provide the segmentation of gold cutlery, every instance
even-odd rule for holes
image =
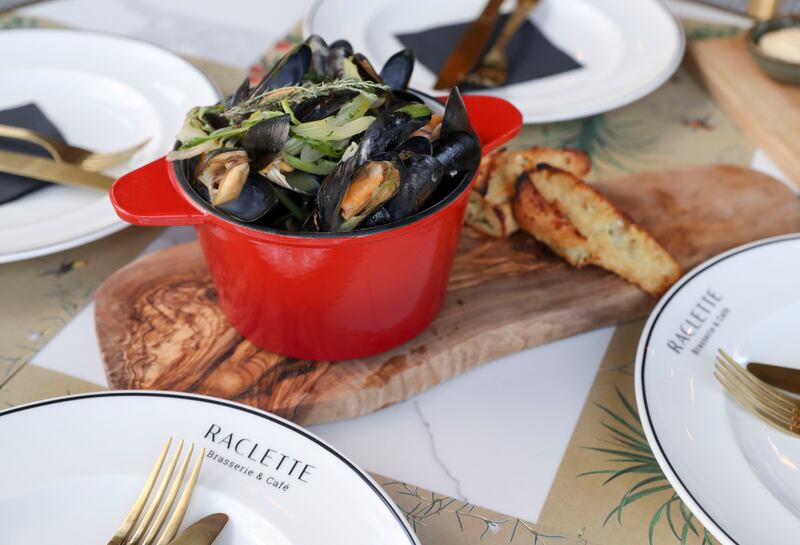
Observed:
[[[538,4],[540,0],[518,0],[515,10],[509,17],[503,29],[492,47],[484,57],[479,67],[465,79],[470,82],[487,87],[494,87],[504,84],[508,79],[508,69],[507,48],[511,39],[527,18],[532,9]]]
[[[145,509],[166,458],[172,442],[171,437],[164,446],[139,495],[122,523],[107,545],[167,545],[175,536],[184,516],[195,487],[205,453],[205,449],[201,449],[187,480],[182,494],[177,498],[179,490],[186,474],[194,449],[193,443],[182,462],[165,498],[164,495],[167,490],[180,457],[184,441],[179,442],[177,449],[169,462],[152,498]],[[165,522],[174,505],[174,510],[158,540],[154,541]]]
[[[437,75],[437,81],[434,89],[444,89],[452,87],[461,82],[469,71],[475,66],[492,34],[495,25],[499,16],[499,10],[503,0],[489,0],[484,9],[477,19],[470,24]]]
[[[0,150],[0,172],[3,172],[54,183],[104,191],[108,191],[114,181],[111,177],[95,172],[91,172],[70,164],[61,163],[31,155],[5,151]]]
[[[793,393],[800,394],[800,370],[764,363],[752,362],[747,364],[747,370],[763,381],[773,386]]]
[[[54,161],[73,164],[85,170],[94,171],[101,171],[125,163],[148,143],[149,139],[132,147],[114,152],[95,152],[78,147],[69,145],[63,142],[32,130],[24,128],[0,124],[0,138],[8,138],[26,141],[37,145],[45,149],[52,157]]]
[[[188,527],[180,533],[175,538],[169,545],[211,545],[227,523],[228,521],[228,516],[222,513],[216,513],[202,518]]]
[[[720,348],[717,358],[714,375],[728,393],[741,405],[750,412],[780,430],[800,436],[800,402],[759,379],[741,366],[728,354]]]

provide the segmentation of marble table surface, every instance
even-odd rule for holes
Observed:
[[[613,330],[607,328],[518,353],[486,365],[402,403],[361,418],[311,427],[313,431],[332,443],[366,469],[457,497],[507,514],[536,521]],[[135,36],[176,51],[244,68],[254,61],[254,55],[281,37],[286,30],[285,21],[300,20],[310,1],[237,0],[224,3],[206,0],[60,0],[33,5],[20,12],[47,18],[66,25]],[[95,334],[93,305],[89,305],[32,359],[35,364],[106,385]],[[739,18],[686,2],[674,1],[667,3],[680,15],[726,23],[742,23]],[[169,228],[147,251],[193,239],[192,228]],[[781,178],[780,173],[763,153],[757,151],[753,167]]]

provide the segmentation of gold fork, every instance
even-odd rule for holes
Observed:
[[[125,163],[148,143],[150,139],[129,148],[114,152],[95,152],[78,147],[69,145],[63,142],[32,130],[24,128],[0,124],[0,137],[26,141],[37,145],[45,149],[57,163],[63,162],[72,164],[89,171],[101,171]]]
[[[171,437],[163,448],[138,497],[108,545],[166,545],[174,538],[182,521],[194,490],[206,449],[201,449],[181,495],[176,502],[179,490],[183,481],[194,450],[193,443],[184,459],[160,509],[159,507],[175,470],[183,447],[183,441],[181,440],[164,473],[146,510],[145,509],[170,448],[172,441]],[[174,504],[175,508],[158,540],[154,542]],[[143,510],[144,514],[139,522]]]
[[[509,17],[500,34],[491,49],[487,52],[478,68],[466,78],[469,82],[488,87],[495,87],[506,82],[508,78],[508,69],[507,50],[510,40],[524,22],[532,9],[538,4],[540,0],[518,0],[515,10]]]
[[[800,436],[800,402],[764,382],[742,367],[728,354],[723,350],[719,348],[714,375],[728,393],[750,412],[778,429]]]

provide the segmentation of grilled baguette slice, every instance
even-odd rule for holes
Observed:
[[[519,177],[514,208],[520,226],[576,267],[593,264],[614,272],[654,296],[660,295],[682,275],[681,267],[649,234],[619,211],[602,195],[572,174],[546,164],[541,164]]]
[[[482,195],[483,199],[474,198],[467,212],[467,224],[485,234],[496,237],[508,236],[517,231],[519,227],[514,216],[513,205],[516,179],[524,171],[535,168],[537,164],[546,163],[571,173],[580,178],[584,177],[590,169],[590,161],[585,152],[574,149],[558,149],[542,147],[533,147],[522,150],[500,152],[484,157],[481,163],[473,189]]]

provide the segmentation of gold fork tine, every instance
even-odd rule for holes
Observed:
[[[752,397],[752,392],[746,389],[726,376],[715,372],[715,376],[729,394],[737,400],[744,408],[771,423],[785,429],[790,428],[793,424],[792,420],[784,415],[778,414],[766,407],[759,401]]]
[[[139,517],[150,494],[156,479],[160,471],[172,441],[170,437],[164,446],[145,483],[140,493],[132,507],[108,544],[109,545],[120,545],[127,536]]]
[[[138,543],[151,521],[156,512],[171,479],[178,461],[183,447],[183,440],[181,440],[178,445],[177,449],[171,460],[154,496],[148,508],[130,539],[126,542],[133,544]]]
[[[719,352],[730,367],[762,393],[776,402],[780,403],[790,409],[795,410],[797,406],[795,400],[788,396],[782,393],[758,378],[737,363],[728,353],[719,348]]]
[[[766,396],[759,390],[753,388],[751,384],[729,366],[718,360],[716,365],[716,369],[732,382],[744,391],[750,397],[757,401],[762,405],[772,411],[777,415],[787,419],[791,419],[793,415],[792,410],[782,405],[774,403],[771,397]]]
[[[205,449],[201,448],[199,455],[195,462],[193,469],[185,488],[172,516],[159,540],[156,545],[166,545],[173,540],[182,522],[196,484],[205,455]]]
[[[95,153],[86,157],[79,165],[85,169],[95,171],[100,170],[123,163],[132,157],[149,143],[149,139],[131,148],[117,152],[101,153]]]

